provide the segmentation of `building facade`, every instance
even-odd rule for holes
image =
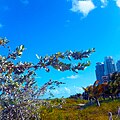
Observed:
[[[117,70],[119,73],[120,71],[120,60],[118,60],[116,64]]]
[[[111,74],[112,73],[116,72],[116,69],[114,61],[112,57],[113,56],[107,56],[109,57],[105,57],[104,62],[104,70],[105,70],[104,74],[107,75]]]
[[[99,84],[102,84],[104,82],[109,81],[110,75],[111,74],[115,72],[116,72],[116,67],[117,65],[117,71],[120,72],[120,60],[118,61],[116,65],[115,65],[114,61],[112,57],[113,56],[108,56],[104,58],[104,63],[101,62],[97,62],[95,68],[96,66],[95,74],[96,72],[96,79],[100,81]]]
[[[95,71],[96,75],[96,79],[100,81],[99,83],[100,85],[103,81],[102,77],[104,76],[104,63],[99,62],[97,63],[96,64],[96,70]]]

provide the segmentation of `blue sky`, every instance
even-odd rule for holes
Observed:
[[[24,44],[27,49],[25,51],[21,59],[19,60],[26,61],[36,62],[38,61],[35,55],[36,54],[43,56],[47,54],[50,55],[59,51],[63,52],[67,50],[84,50],[95,47],[96,48],[96,52],[90,56],[89,60],[91,60],[91,66],[84,71],[80,71],[78,75],[72,72],[67,72],[63,73],[52,69],[50,73],[45,73],[45,70],[40,70],[36,79],[40,86],[45,82],[46,82],[51,78],[54,80],[64,81],[66,84],[57,89],[53,91],[56,97],[64,96],[66,97],[70,95],[70,94],[74,94],[82,91],[81,86],[87,86],[91,84],[96,80],[95,73],[95,65],[98,61],[102,62],[105,56],[112,56],[116,60],[120,59],[120,46],[119,42],[120,36],[120,0],[70,0],[13,0],[0,0],[0,37],[6,37],[10,40],[10,44],[13,49],[20,44]],[[0,54],[4,54],[4,51],[0,51]]]

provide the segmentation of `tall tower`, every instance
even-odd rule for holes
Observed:
[[[99,62],[97,63],[96,64],[96,71],[95,69],[96,75],[96,79],[100,81],[99,83],[101,84],[103,82],[102,78],[104,75],[104,63]]]
[[[109,56],[105,57],[104,61],[104,65],[105,75],[109,75],[111,73],[115,72],[116,70],[114,61],[112,57],[113,56]]]
[[[117,70],[119,73],[120,71],[120,60],[118,60],[116,64]]]

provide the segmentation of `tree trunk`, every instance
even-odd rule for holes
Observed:
[[[96,98],[97,107],[98,105],[100,108],[100,103],[98,99]]]

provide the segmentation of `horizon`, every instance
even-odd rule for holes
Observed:
[[[84,0],[86,1],[78,0],[62,0],[58,1],[54,0],[50,1],[49,0],[43,1],[35,0],[37,1],[29,0],[19,0],[13,1],[5,0],[1,0],[0,3],[0,37],[6,37],[10,40],[9,44],[13,51],[17,46],[22,44],[25,45],[26,50],[24,52],[20,61],[26,61],[35,63],[39,61],[35,55],[43,56],[55,54],[57,52],[64,52],[67,50],[77,51],[86,50],[90,48],[96,48],[96,52],[92,54],[89,58],[83,61],[89,60],[91,61],[91,65],[83,71],[79,71],[78,74],[71,72],[60,72],[56,70],[51,69],[50,73],[47,73],[43,70],[38,71],[36,79],[39,86],[41,86],[50,79],[55,80],[61,81],[67,83],[64,85],[62,85],[52,93],[57,97],[62,97],[62,96],[66,97],[74,94],[83,92],[82,87],[86,87],[93,83],[96,79],[95,71],[95,67],[96,63],[104,61],[104,56],[112,56],[115,61],[120,60],[120,50],[119,45],[120,33],[119,35],[120,29],[120,0],[113,1],[107,0],[97,0],[99,1],[91,0]],[[0,54],[5,54],[5,51],[0,51]]]

